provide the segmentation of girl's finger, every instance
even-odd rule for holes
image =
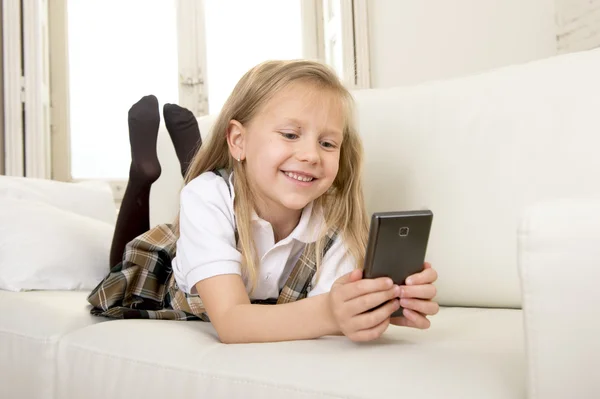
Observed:
[[[387,317],[380,323],[371,328],[360,330],[353,333],[347,336],[353,341],[358,342],[365,342],[374,340],[380,337],[385,331],[388,327],[390,323],[390,319],[391,318]]]
[[[404,317],[410,321],[414,328],[422,329],[426,329],[430,327],[430,321],[424,316],[416,312],[404,307],[403,312]]]
[[[437,280],[437,273],[434,269],[430,268],[426,268],[426,269],[420,272],[410,276],[406,280],[406,285],[418,285],[431,284]]]
[[[433,299],[437,294],[437,290],[435,286],[431,284],[425,285],[401,286],[401,293],[399,297],[404,298]]]
[[[407,327],[416,328],[416,327],[412,321],[403,316],[397,316],[399,317],[394,317],[390,319],[390,323],[397,326]]]
[[[340,289],[340,297],[345,302],[364,295],[375,292],[388,290],[395,286],[391,278],[384,277],[373,279],[363,279],[359,281],[351,282],[343,285]]]
[[[351,318],[348,324],[348,329],[356,331],[363,330],[372,328],[389,318],[392,313],[399,309],[399,299],[392,299],[394,300],[389,300],[380,307],[374,310],[359,314]]]
[[[377,307],[395,298],[399,298],[400,294],[400,286],[393,286],[392,288],[384,291],[379,291],[363,295],[352,299],[346,302],[346,306],[350,316],[359,315]]]
[[[439,311],[439,305],[435,302],[417,299],[403,298],[400,300],[400,304],[403,308],[415,311],[423,315],[436,315]]]

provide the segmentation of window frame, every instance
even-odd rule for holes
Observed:
[[[319,42],[320,47],[320,59],[326,62],[326,43],[340,36],[342,44],[342,68],[343,82],[348,88],[353,90],[370,88],[370,67],[369,52],[367,0],[317,0],[318,4],[321,35]],[[332,23],[325,20],[333,2],[338,2],[340,18]]]
[[[24,146],[24,126],[23,121],[24,99],[24,82],[22,61],[24,57],[21,40],[22,24],[22,10],[20,1],[4,2],[0,5],[3,9],[2,13],[3,49],[3,111],[4,173],[9,176],[24,176],[25,172]]]
[[[48,0],[27,1],[17,0],[2,3],[2,29],[3,95],[3,130],[2,134],[3,144],[2,164],[6,175],[13,176],[37,178],[51,178],[50,124],[49,75],[49,56],[47,43],[48,35]]]

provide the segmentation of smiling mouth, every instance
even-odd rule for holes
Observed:
[[[291,178],[301,182],[311,182],[317,180],[315,177],[297,173],[291,172],[282,171],[285,175]]]

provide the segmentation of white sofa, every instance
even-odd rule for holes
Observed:
[[[443,307],[426,332],[392,326],[378,342],[357,345],[342,337],[329,337],[312,341],[242,345],[221,345],[210,323],[194,322],[107,320],[90,316],[85,292],[0,292],[0,398],[158,398],[173,397],[232,398],[426,398],[547,399],[600,397],[600,323],[598,319],[600,254],[600,49],[496,70],[484,74],[409,87],[356,92],[360,130],[366,147],[366,195],[369,211],[429,208],[435,213],[428,258],[439,271],[438,298]],[[163,130],[159,143],[163,174],[152,193],[152,223],[169,221],[176,211],[180,180],[175,159]],[[211,117],[200,120],[203,134],[207,132]]]

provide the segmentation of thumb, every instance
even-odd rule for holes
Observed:
[[[357,281],[361,279],[362,277],[362,270],[358,269],[356,269],[351,272],[341,276],[341,277],[336,280],[336,284],[345,284]]]

